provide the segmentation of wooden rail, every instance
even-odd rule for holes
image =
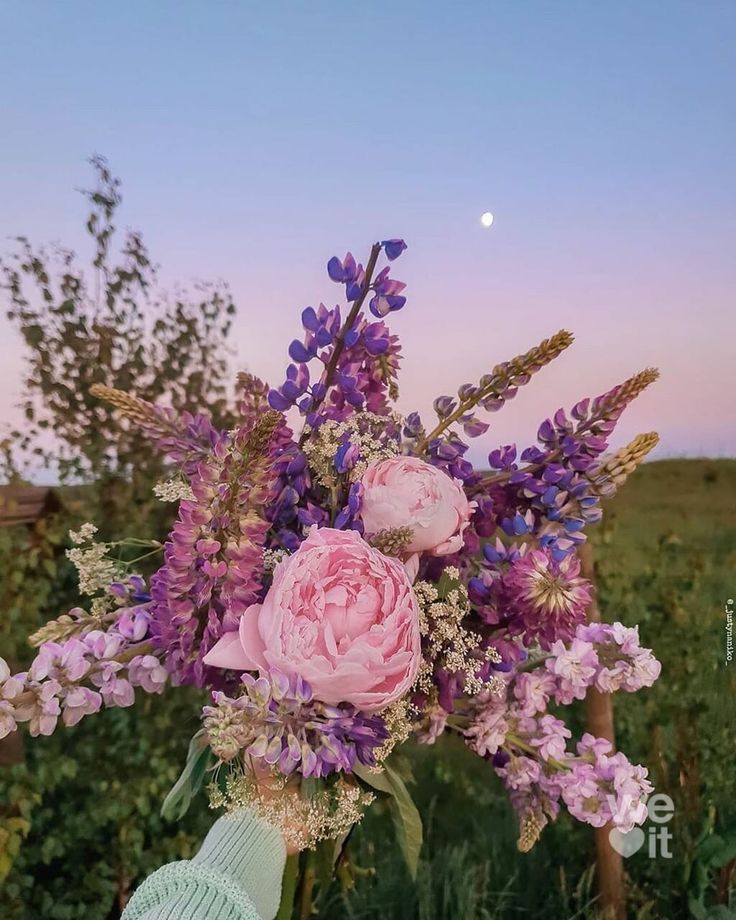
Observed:
[[[0,487],[0,526],[11,526],[21,524],[29,525],[34,523],[46,514],[59,510],[61,504],[55,488],[25,485],[7,485]]]

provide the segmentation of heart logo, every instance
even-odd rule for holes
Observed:
[[[637,852],[641,847],[645,840],[645,835],[643,829],[636,827],[627,833],[623,833],[614,827],[609,833],[609,841],[614,849],[622,856],[626,858]]]

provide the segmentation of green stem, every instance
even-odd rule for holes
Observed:
[[[354,303],[346,320],[336,338],[334,347],[322,378],[325,389],[325,395],[313,405],[311,412],[317,412],[323,401],[332,383],[339,359],[344,348],[346,334],[352,327],[370,289],[373,274],[381,249],[381,244],[377,242],[372,246],[365,272],[365,277],[361,293]],[[308,436],[308,426],[305,425],[299,440],[299,447],[303,445]]]
[[[313,902],[313,894],[316,877],[315,854],[314,850],[308,850],[306,854],[305,864],[300,895],[300,899],[299,920],[308,920],[312,914]]]
[[[533,670],[543,665],[546,660],[551,657],[551,654],[545,654],[536,658],[528,660],[523,664],[516,668],[517,673],[525,673]]]
[[[508,743],[514,747],[534,756],[538,760],[542,760],[537,749],[523,741],[512,733],[507,733],[504,746]],[[562,770],[566,771],[570,769],[569,766],[553,758],[550,758],[542,762],[548,764],[558,770]]]
[[[281,899],[277,915],[276,920],[291,920],[296,890],[299,866],[299,853],[287,856],[282,883],[282,890]]]

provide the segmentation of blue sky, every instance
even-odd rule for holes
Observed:
[[[578,337],[570,354],[496,418],[485,443],[528,439],[548,411],[604,389],[649,363],[661,366],[663,379],[622,424],[621,441],[640,430],[660,429],[665,454],[736,454],[732,388],[736,215],[734,171],[736,3],[659,2],[387,3],[5,2],[0,9],[5,48],[1,59],[0,238],[18,234],[82,247],[82,203],[72,190],[88,181],[87,155],[102,152],[124,181],[124,220],[143,231],[168,282],[220,277],[230,282],[240,308],[236,332],[236,361],[278,383],[302,306],[336,296],[323,271],[333,253],[365,252],[373,239],[403,235],[411,246],[395,272],[408,283],[409,303],[392,325],[406,343],[401,408],[427,407],[438,392],[449,392],[564,325]],[[13,418],[21,367],[19,342],[3,335],[0,417]],[[497,217],[487,232],[477,218],[487,208]]]

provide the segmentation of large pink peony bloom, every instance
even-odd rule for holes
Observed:
[[[297,551],[276,567],[272,586],[263,603],[250,606],[241,618],[239,632],[224,635],[203,660],[212,666],[265,672],[275,668],[288,675],[299,675],[309,682],[316,698],[330,704],[348,702],[363,710],[379,710],[404,695],[414,682],[420,662],[421,651],[417,603],[403,565],[370,547],[356,532],[314,527]]]
[[[413,530],[413,540],[407,547],[407,553],[429,552],[434,555],[444,555],[458,552],[463,544],[463,534],[476,504],[468,501],[461,482],[452,478],[443,471],[415,457],[401,456],[371,463],[362,476],[363,494],[361,508],[361,517],[367,534],[375,534],[381,531],[410,526]]]

